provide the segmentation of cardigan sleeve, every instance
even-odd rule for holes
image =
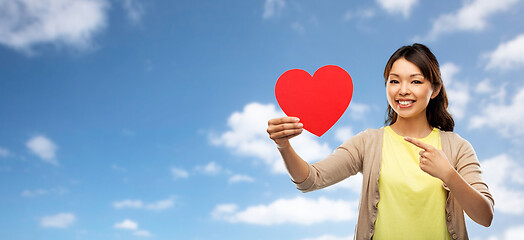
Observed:
[[[455,168],[460,175],[475,189],[483,195],[490,201],[493,210],[494,204],[494,200],[490,192],[487,184],[483,181],[482,177],[482,173],[479,161],[475,152],[472,146],[468,141],[461,137],[457,134],[454,134],[454,140],[455,144],[453,146],[456,150],[456,155],[454,164]],[[446,187],[447,191],[449,189]]]
[[[300,183],[295,183],[297,189],[303,192],[309,192],[330,186],[362,171],[362,165],[364,153],[365,140],[367,136],[367,131],[363,131],[345,142],[341,145],[331,154],[322,160],[309,165],[309,174],[306,180]]]

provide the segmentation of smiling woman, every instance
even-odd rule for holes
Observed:
[[[304,126],[297,117],[284,117],[269,120],[267,131],[276,144],[292,179],[300,191],[307,192],[327,187],[360,172],[364,175],[355,239],[468,239],[463,212],[466,212],[471,219],[483,226],[490,226],[493,216],[493,199],[480,174],[480,164],[471,145],[457,134],[453,132],[454,122],[447,110],[447,97],[441,77],[438,61],[430,50],[422,44],[400,47],[391,57],[386,65],[384,73],[388,103],[386,126],[379,129],[367,129],[346,141],[330,155],[320,161],[310,165],[295,152],[290,143],[289,139],[301,134]]]

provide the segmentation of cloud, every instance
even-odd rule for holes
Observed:
[[[330,186],[326,188],[326,191],[336,191],[342,189],[350,190],[351,191],[356,194],[360,195],[363,179],[363,177],[361,173],[357,173],[357,174],[346,179],[336,184]]]
[[[145,230],[137,230],[139,231],[135,231],[133,234],[133,235],[141,237],[152,237],[152,235],[149,231]]]
[[[41,219],[40,224],[42,227],[53,228],[66,228],[73,224],[76,220],[76,218],[74,214],[70,213],[59,213],[59,214],[51,216],[46,216]]]
[[[172,167],[171,169],[171,173],[174,179],[184,178],[188,178],[189,174],[188,172],[183,169],[175,167]]]
[[[250,224],[263,225],[291,224],[308,225],[324,222],[335,222],[348,221],[354,219],[357,214],[357,202],[351,202],[340,200],[332,200],[322,197],[316,199],[309,199],[300,197],[289,199],[279,199],[268,205],[263,205],[251,206],[240,212],[235,204],[225,204],[216,206],[210,215],[215,219],[235,223],[241,222]]]
[[[465,1],[465,4],[456,12],[442,15],[433,22],[433,26],[427,37],[430,40],[435,40],[441,35],[461,31],[483,31],[487,25],[488,18],[495,14],[504,12],[511,9],[519,0],[501,0],[497,1],[487,0],[475,0],[473,1]]]
[[[114,224],[114,228],[118,229],[133,230],[139,229],[138,228],[138,224],[135,222],[129,219],[126,219],[121,222],[118,222]]]
[[[52,194],[62,195],[68,192],[69,191],[65,188],[61,187],[56,187],[58,188],[46,189],[26,190],[25,190],[20,194],[24,197],[26,197],[30,198],[39,196],[43,195]]]
[[[144,8],[142,4],[139,0],[122,0],[123,2],[123,7],[127,14],[127,16],[132,22],[137,23],[141,21],[142,17],[144,14]]]
[[[338,237],[333,235],[323,235],[318,237],[312,238],[306,238],[301,240],[350,240],[354,239],[354,235],[352,233],[351,235],[342,237]]]
[[[341,127],[335,131],[335,138],[341,142],[344,142],[348,140],[355,135],[351,127],[347,126],[345,127]]]
[[[157,211],[164,210],[170,208],[174,205],[174,197],[171,197],[166,199],[157,201],[157,202],[146,204],[139,200],[128,199],[120,201],[113,202],[113,207],[117,209],[129,208],[140,209],[153,210]]]
[[[197,166],[196,169],[198,171],[205,174],[211,175],[215,175],[219,174],[222,170],[222,167],[215,162],[213,161],[203,166]]]
[[[55,155],[57,148],[57,146],[49,139],[44,136],[40,135],[32,138],[26,143],[26,145],[32,153],[36,155],[42,159],[43,161],[54,165],[58,165],[58,161],[55,159]]]
[[[488,62],[486,66],[487,70],[494,69],[505,70],[516,69],[520,67],[524,67],[524,34],[521,34],[510,41],[502,43],[492,52],[486,54],[485,57],[488,58]]]
[[[129,219],[126,219],[121,222],[119,222],[115,223],[113,227],[116,229],[130,230],[133,231],[133,235],[141,237],[151,237],[152,235],[149,231],[141,229],[138,228],[138,223],[134,221]]]
[[[264,9],[263,18],[266,19],[270,18],[276,15],[280,14],[280,13],[285,6],[286,5],[284,0],[266,0],[264,5]]]
[[[287,173],[280,155],[273,141],[269,137],[266,130],[268,120],[274,118],[285,116],[283,112],[277,110],[273,104],[262,104],[254,102],[246,105],[242,112],[234,112],[228,119],[227,124],[230,128],[219,136],[211,132],[209,138],[211,143],[217,146],[223,146],[233,151],[235,154],[260,160],[270,168],[273,173]],[[320,160],[332,152],[328,145],[319,143],[314,135],[306,131],[300,135],[290,140],[294,148],[299,155],[305,160],[309,162]]]
[[[483,239],[488,240],[508,240],[521,239],[524,234],[524,225],[516,225],[518,226],[513,226],[509,228],[508,228],[502,233],[501,234],[488,237],[484,238],[475,238],[475,240],[479,240]]]
[[[113,207],[118,209],[125,208],[142,208],[143,206],[143,205],[142,201],[138,200],[132,200],[128,199],[123,201],[115,202],[113,203]]]
[[[32,48],[36,45],[41,44],[61,44],[79,49],[85,49],[90,47],[92,38],[94,34],[104,28],[106,23],[106,10],[110,4],[105,0],[77,0],[73,1],[65,0],[42,0],[38,1],[18,0],[0,2],[0,43],[19,51],[29,54],[33,52]]]
[[[483,177],[488,185],[493,196],[496,202],[495,210],[506,214],[519,215],[524,214],[524,191],[520,191],[512,187],[512,185],[517,185],[524,186],[524,168],[516,160],[505,154],[503,154],[481,161],[483,173]]]
[[[7,149],[0,147],[0,157],[2,158],[6,158],[11,155],[10,154],[10,153]]]
[[[174,205],[174,198],[172,197],[167,199],[162,200],[149,204],[145,205],[145,209],[158,211],[170,208]]]
[[[440,67],[441,74],[449,101],[449,105],[448,109],[455,119],[463,119],[465,116],[465,112],[470,99],[469,87],[466,83],[460,82],[455,79],[455,75],[460,72],[460,68],[453,63],[449,62],[444,64]]]
[[[351,118],[355,120],[366,120],[365,115],[371,110],[369,105],[353,102],[352,102],[348,108],[348,111]]]
[[[479,113],[471,118],[469,126],[473,129],[484,127],[490,127],[496,130],[505,137],[520,136],[524,133],[524,128],[522,128],[522,122],[524,122],[524,87],[519,90],[508,105],[501,102],[489,102],[481,109]]]
[[[404,18],[408,18],[413,8],[418,2],[418,0],[377,0],[377,3],[385,10],[390,14],[394,15],[399,14],[401,14]]]
[[[520,226],[513,227],[506,230],[504,234],[504,239],[508,240],[517,239],[522,238],[520,237],[524,236],[524,225],[520,225]]]
[[[369,8],[365,9],[361,9],[356,11],[354,11],[351,9],[347,11],[346,12],[343,17],[344,22],[345,21],[349,21],[352,19],[359,19],[361,20],[373,18],[376,14],[376,13],[375,9]]]
[[[236,174],[232,176],[231,176],[228,181],[230,183],[247,182],[254,182],[254,179],[252,177],[245,175]]]

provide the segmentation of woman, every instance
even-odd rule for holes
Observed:
[[[384,74],[388,104],[386,126],[379,129],[368,129],[349,139],[323,160],[310,165],[296,154],[288,140],[302,133],[303,127],[298,118],[286,117],[269,120],[267,132],[277,145],[290,175],[299,190],[306,192],[327,187],[359,172],[363,173],[363,181],[355,239],[468,239],[463,212],[467,213],[472,220],[486,227],[490,226],[493,216],[493,208],[494,202],[486,184],[482,181],[479,162],[471,145],[457,134],[453,132],[454,122],[447,110],[447,97],[440,73],[438,61],[428,48],[420,43],[399,48],[391,57],[386,65]]]

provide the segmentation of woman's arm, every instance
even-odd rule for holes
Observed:
[[[442,180],[447,186],[453,194],[470,218],[479,224],[486,227],[490,227],[493,217],[493,210],[490,201],[479,192],[473,188],[470,184],[468,184],[462,176],[452,168],[450,172]]]
[[[292,179],[296,183],[300,183],[306,180],[309,174],[309,164],[305,161],[295,152],[288,140],[302,133],[303,129],[302,123],[300,123],[298,118],[292,117],[283,117],[269,120],[267,132],[268,132],[270,138],[276,143],[288,171]]]
[[[405,140],[423,149],[420,153],[420,169],[434,177],[441,179],[447,186],[454,195],[457,200],[471,219],[484,226],[489,227],[491,224],[493,216],[493,210],[490,201],[483,195],[472,187],[450,164],[444,152],[430,145],[406,136]]]

